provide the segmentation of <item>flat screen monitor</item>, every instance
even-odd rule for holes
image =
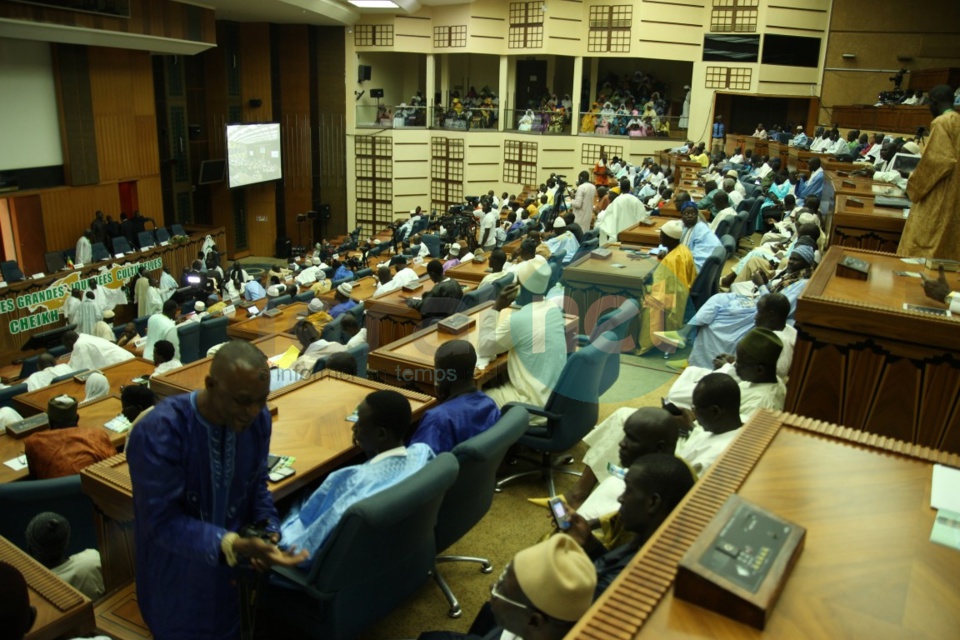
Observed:
[[[279,123],[262,123],[257,124],[227,125],[226,130],[228,157],[228,176],[230,189],[251,184],[282,179],[280,127]]]
[[[222,159],[216,160],[206,160],[201,162],[198,184],[210,184],[220,182],[224,180],[226,175],[226,160]]]
[[[922,156],[912,154],[902,153],[898,153],[893,156],[893,161],[891,165],[892,169],[896,170],[908,176],[915,170]]]

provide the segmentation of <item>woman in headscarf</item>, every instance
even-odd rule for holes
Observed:
[[[580,131],[584,133],[594,133],[597,125],[597,120],[600,110],[599,104],[597,102],[593,102],[590,111],[586,112],[581,121]]]
[[[518,126],[518,131],[527,132],[531,131],[534,119],[534,114],[532,109],[527,109],[524,115],[520,118]]]
[[[86,394],[84,402],[88,402],[108,396],[110,392],[110,384],[107,378],[101,372],[93,372],[88,377],[85,384],[85,390]]]

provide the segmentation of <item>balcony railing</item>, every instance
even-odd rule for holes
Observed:
[[[570,113],[564,110],[556,110],[510,109],[505,111],[506,123],[505,130],[527,133],[547,135],[560,135],[569,134],[571,130],[571,118]]]

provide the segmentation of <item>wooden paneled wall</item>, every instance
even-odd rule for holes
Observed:
[[[96,142],[101,181],[123,180],[159,174],[159,161],[152,64],[148,52],[90,47],[89,52],[91,94],[95,123]],[[154,211],[162,212],[162,207]]]
[[[270,25],[266,23],[241,23],[239,27],[240,39],[240,80],[243,121],[251,123],[274,121],[272,93],[271,66]],[[276,210],[275,191],[278,183],[270,182],[245,187],[248,247],[253,255],[270,256],[274,254],[276,235]],[[260,107],[253,107],[249,102],[253,99],[261,100]]]
[[[96,210],[101,210],[117,219],[120,211],[119,191],[116,182],[82,187],[45,190],[40,193],[48,251],[68,249],[74,247],[79,237],[94,218]]]
[[[348,176],[354,175],[352,168],[348,171],[348,146],[351,151],[354,144],[347,145],[346,122],[346,107],[353,109],[353,104],[347,105],[346,51],[345,47],[346,29],[337,27],[314,27],[312,40],[315,50],[311,62],[315,67],[315,87],[312,92],[315,103],[312,109],[314,115],[312,147],[314,151],[313,165],[315,198],[321,203],[331,205],[333,220],[323,225],[323,231],[329,237],[345,233],[353,218],[353,206],[347,195],[352,193],[353,186],[348,184]]]
[[[184,4],[170,0],[130,0],[130,18],[113,18],[108,16],[0,1],[0,18],[55,24],[64,26],[126,33],[209,43],[215,43],[215,18],[213,10],[193,5]]]
[[[309,28],[305,25],[280,25],[274,33],[279,35],[279,74],[283,165],[284,211],[280,212],[285,220],[286,235],[296,241],[298,229],[296,218],[298,213],[302,213],[313,209],[312,152],[311,148],[312,130],[310,112],[310,63]]]

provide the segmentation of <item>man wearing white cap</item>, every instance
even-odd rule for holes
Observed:
[[[572,232],[567,228],[567,224],[564,218],[558,215],[553,223],[554,237],[544,242],[550,250],[552,255],[562,251],[566,252],[562,261],[564,265],[568,264],[579,249],[580,244]]]
[[[461,245],[457,242],[455,242],[449,246],[447,260],[442,265],[442,267],[444,272],[451,268],[460,265],[460,260],[459,258],[461,250]]]
[[[690,288],[697,277],[693,255],[688,247],[680,243],[684,230],[684,224],[679,220],[673,219],[662,225],[660,232],[660,242],[667,250],[658,257],[661,261],[654,271],[650,290],[644,298],[643,315],[639,339],[639,349],[641,353],[664,342],[653,332],[674,331],[682,327]]]
[[[204,318],[208,316],[207,307],[205,303],[201,301],[196,301],[194,304],[194,313],[187,317],[183,321],[184,323],[195,322],[200,322]]]
[[[486,393],[501,407],[510,402],[522,402],[544,407],[566,362],[566,342],[563,315],[559,307],[550,301],[541,298],[548,291],[551,267],[541,259],[532,259],[519,264],[514,270],[518,284],[510,284],[502,290],[492,308],[481,313],[477,351],[480,358],[491,359],[504,352],[508,353],[508,381],[498,386],[486,389]],[[503,314],[502,310],[510,306],[521,292],[521,287],[526,295],[541,297],[508,314]]]
[[[112,322],[115,315],[112,310],[104,310],[102,317],[96,324],[94,328],[93,335],[102,338],[111,342],[116,342],[116,337],[112,328]]]
[[[147,340],[144,350],[143,357],[148,360],[153,360],[153,351],[155,343],[161,340],[167,340],[175,346],[175,358],[180,360],[179,337],[176,321],[180,306],[172,298],[163,304],[162,313],[157,313],[150,317],[147,324]]]
[[[317,281],[322,273],[320,257],[316,257],[312,259],[311,265],[304,268],[295,275],[294,279],[297,284],[302,287],[307,287]]]
[[[805,148],[809,145],[810,139],[805,133],[802,125],[798,125],[796,128],[796,132],[793,138],[789,141],[788,146],[793,147]]]
[[[337,304],[330,309],[330,317],[335,318],[356,306],[357,302],[351,299],[351,295],[353,290],[353,285],[347,281],[338,286],[334,295]]]

